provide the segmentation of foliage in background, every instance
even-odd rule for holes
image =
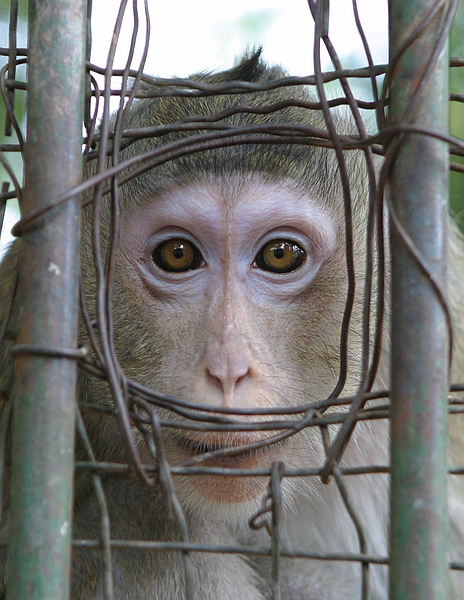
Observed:
[[[0,46],[8,46],[9,36],[8,26],[10,14],[10,0],[0,0]],[[18,39],[17,43],[20,48],[26,46],[26,36],[27,0],[20,0],[19,5]],[[0,144],[14,144],[18,142],[15,134],[8,137],[4,136],[5,113],[5,108],[4,103],[0,100]],[[26,95],[22,90],[15,93],[15,112],[20,122],[24,119]],[[21,155],[9,153],[7,159],[13,168],[19,180],[21,181],[22,165]],[[9,181],[7,174],[3,167],[0,164],[0,184],[4,181]],[[25,67],[20,67],[17,71],[17,78],[25,80]],[[8,62],[6,57],[0,56],[0,69]]]
[[[451,210],[457,217],[460,227],[464,232],[464,174],[451,172],[450,189],[450,198]],[[450,39],[450,56],[455,56],[464,57],[464,0],[460,0],[458,9],[451,32]],[[464,139],[464,104],[461,102],[452,102],[450,105],[450,130],[452,134],[461,139]],[[464,67],[450,69],[450,92],[464,95]],[[458,160],[454,158],[455,162],[460,162],[464,164],[464,160]]]

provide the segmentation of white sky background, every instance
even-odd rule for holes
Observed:
[[[313,23],[307,0],[149,0],[151,24],[150,48],[144,72],[161,77],[185,77],[200,71],[212,71],[232,67],[235,58],[246,48],[262,45],[266,62],[283,65],[291,75],[308,75],[313,73]],[[367,62],[355,24],[351,0],[331,0],[329,34],[345,68],[365,66]],[[387,0],[358,0],[358,9],[375,63],[387,63],[387,31],[388,27]],[[105,66],[114,25],[120,4],[119,0],[93,0],[92,41],[92,62],[99,66]],[[128,0],[125,18],[125,24],[116,55],[115,68],[123,68],[127,56],[132,28],[132,1]],[[6,213],[2,239],[2,245],[11,239],[9,232],[19,215],[11,207]],[[144,36],[144,9],[142,0],[138,0],[140,19],[140,41]],[[137,66],[141,53],[140,43],[132,67]],[[325,70],[332,68],[327,60],[323,66]]]
[[[185,77],[202,70],[219,70],[232,66],[234,59],[246,46],[264,45],[264,56],[268,62],[281,64],[287,68],[292,75],[304,75],[312,73],[312,40],[313,22],[306,0],[173,0],[169,2],[158,0],[149,0],[152,29],[150,43],[150,50],[146,67],[148,73],[162,77]],[[353,65],[362,66],[366,64],[361,42],[356,30],[351,0],[331,0],[330,25],[329,34],[339,54]],[[376,63],[387,62],[387,0],[358,0],[358,9]],[[93,47],[92,60],[99,65],[105,64],[112,28],[119,6],[119,0],[93,0]],[[122,46],[116,64],[122,67],[128,48],[128,44]],[[131,32],[131,1],[125,11],[129,26],[126,31]],[[143,2],[139,1],[140,13],[143,13]]]

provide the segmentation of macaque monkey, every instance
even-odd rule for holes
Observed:
[[[301,419],[301,414],[264,414],[275,409],[303,406],[328,398],[338,383],[340,364],[340,339],[348,286],[347,277],[343,193],[337,160],[333,149],[299,144],[244,143],[195,152],[166,162],[125,183],[120,190],[120,218],[112,293],[115,354],[125,375],[145,387],[214,409],[209,415],[225,415],[221,410],[258,409],[258,416],[228,415],[238,424]],[[252,531],[248,521],[257,514],[268,489],[269,477],[202,474],[173,476],[173,487],[185,515],[190,542],[226,546],[270,546],[267,530]],[[317,476],[283,477],[281,484],[283,510],[280,526],[282,552],[360,553],[358,535],[333,477],[324,485]],[[101,475],[110,521],[112,540],[181,541],[179,523],[169,517],[160,484],[150,487],[124,474]],[[118,600],[180,600],[185,597],[185,563],[180,551],[112,548],[114,598]],[[191,552],[195,600],[271,600],[271,559],[253,555]],[[259,93],[196,97],[167,97],[135,101],[124,128],[152,127],[219,113],[241,104],[259,108],[294,98],[301,104],[312,99],[303,87],[287,87]],[[280,586],[282,600],[354,600],[361,597],[361,564],[354,562],[281,557]],[[368,192],[365,161],[360,151],[345,152],[353,205],[354,253],[357,287],[348,334],[348,369],[341,396],[354,395],[359,381],[361,358],[361,325]],[[289,470],[323,466],[325,458],[324,439],[320,427],[305,427],[293,435],[269,445],[206,460],[199,466],[235,469],[269,469],[280,461]],[[271,439],[282,429],[205,430],[163,426],[162,437],[165,457],[170,466],[181,465],[215,449],[233,449]],[[367,554],[388,556],[388,474],[344,476],[344,485],[366,535]],[[341,467],[389,464],[387,421],[358,422],[340,463]],[[452,380],[464,381],[464,337],[464,247],[453,227],[450,236],[450,295],[457,337]],[[101,549],[75,548],[73,557],[72,600],[103,599],[104,569]],[[127,458],[115,419],[101,412],[84,411],[84,420],[97,461],[126,462]],[[100,510],[90,473],[77,470],[75,494],[74,537],[101,540]],[[288,106],[270,114],[236,113],[217,122],[221,125],[261,125],[277,123],[326,128],[322,113],[305,107]],[[203,82],[244,81],[261,83],[286,75],[279,67],[268,67],[257,53],[245,56],[232,70],[213,75],[202,74],[192,77]],[[450,476],[451,559],[464,561],[464,487],[460,478]],[[92,208],[84,209],[82,267],[90,319],[95,319],[95,272],[92,251]],[[79,383],[79,401],[109,408],[113,404],[107,383],[82,371]],[[138,140],[121,151],[122,160],[193,134],[172,131],[166,135]],[[3,316],[15,282],[16,255],[15,244],[2,264],[0,310]],[[387,566],[370,564],[370,600],[386,600],[388,592]],[[456,465],[464,456],[464,433],[455,417],[451,425],[451,457]],[[2,393],[7,396],[14,380],[7,341],[1,357]],[[388,388],[388,342],[385,338],[374,388]],[[108,245],[110,228],[109,203],[104,203],[100,220],[104,247]],[[464,576],[458,572],[451,575],[452,599],[463,598]],[[134,425],[139,452],[145,464],[155,463]],[[187,418],[161,407],[158,417],[185,425]],[[333,113],[340,132],[354,129],[340,113]],[[14,332],[19,309],[15,307],[8,330]],[[77,456],[81,460],[89,459],[78,439]],[[325,431],[332,440],[338,428],[333,425]],[[90,343],[83,324],[82,343]]]

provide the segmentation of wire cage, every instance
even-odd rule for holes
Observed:
[[[16,139],[1,146],[0,160],[11,181],[3,184],[0,207],[17,198],[21,216],[13,231],[17,237],[0,266],[1,372],[2,419],[0,428],[3,501],[1,594],[9,598],[238,598],[303,600],[463,598],[464,582],[464,469],[463,460],[464,320],[460,296],[464,251],[459,233],[448,217],[448,167],[462,173],[463,142],[448,134],[448,68],[464,66],[464,59],[448,58],[447,39],[458,1],[390,0],[390,64],[374,65],[355,1],[351,3],[367,61],[365,68],[345,69],[329,36],[330,0],[307,0],[314,23],[314,75],[295,77],[265,63],[256,49],[229,71],[177,79],[156,78],[144,72],[150,37],[150,14],[157,10],[148,0],[121,0],[106,66],[90,63],[92,0],[29,1],[29,48],[17,48],[18,0],[10,0],[9,45],[0,50],[7,59],[0,81],[6,112],[5,134]],[[247,265],[251,278],[265,271],[259,302],[250,299],[231,309],[233,289],[204,296],[197,306],[192,274],[216,260],[198,241],[212,225],[211,188],[223,198],[228,215],[250,194],[252,210],[270,224]],[[211,355],[223,353],[229,341],[211,342],[228,318],[248,328],[251,317],[263,323],[272,353],[258,356],[257,365],[270,381],[268,388],[241,405],[214,402],[187,383],[207,344]],[[295,217],[271,220],[276,207],[259,199],[268,194],[281,203],[278,181],[292,206],[310,195],[311,235],[296,232]],[[122,22],[131,11],[134,27],[125,69],[113,68]],[[315,274],[299,289],[292,274],[310,262],[302,247],[309,237]],[[27,137],[15,110],[23,90],[27,91]],[[24,186],[7,160],[19,151],[25,160]],[[370,100],[358,100],[351,85],[361,78],[370,86]],[[295,316],[281,325],[265,314],[279,300],[279,310]],[[294,297],[268,291],[283,274]],[[323,73],[320,52],[324,46],[334,68]],[[135,42],[144,39],[141,63],[134,64]],[[290,249],[292,267],[272,267]],[[27,62],[27,83],[17,79],[16,69]],[[151,268],[163,271],[164,283],[153,284]],[[203,330],[205,310],[217,327]],[[366,115],[375,115],[375,131],[366,126]],[[203,225],[186,231],[189,218]],[[339,82],[335,96],[326,86]]]

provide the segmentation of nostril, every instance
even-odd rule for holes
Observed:
[[[225,393],[233,392],[234,388],[251,375],[251,370],[249,362],[245,355],[223,354],[223,355],[217,354],[208,361],[206,368],[209,377],[216,382],[216,385],[220,385]]]
[[[251,370],[249,367],[245,370],[247,371],[242,373],[244,374],[238,375],[237,376],[235,381],[235,385],[239,384],[248,377],[251,376]]]
[[[207,367],[206,370],[208,379],[212,382],[211,383],[219,388],[223,388],[223,378],[222,378]]]

